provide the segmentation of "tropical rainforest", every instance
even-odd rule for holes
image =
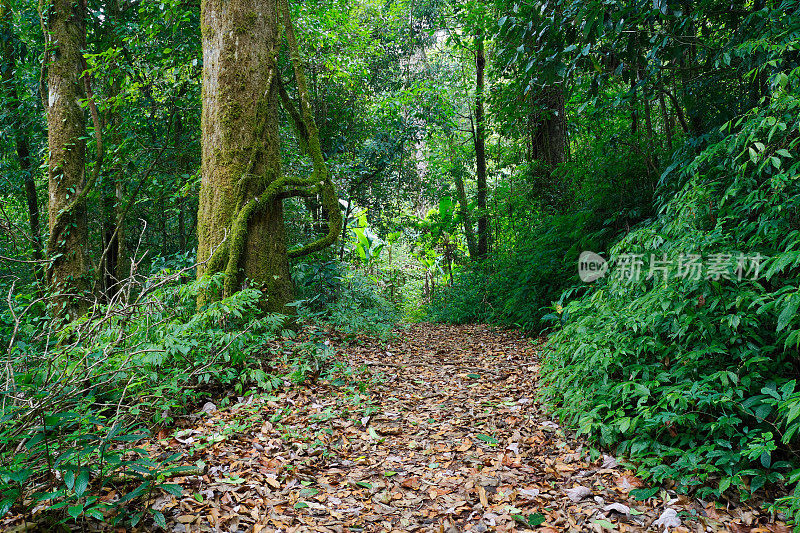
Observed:
[[[800,3],[784,0],[0,0],[0,528],[7,531],[448,531],[800,531]]]

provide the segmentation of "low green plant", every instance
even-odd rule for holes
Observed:
[[[595,249],[597,239],[594,234],[586,234],[589,214],[584,212],[572,215],[547,215],[526,240],[512,253],[489,258],[486,262],[472,265],[456,276],[452,287],[439,293],[426,308],[432,320],[453,323],[484,322],[516,326],[531,331],[538,332],[550,325],[547,320],[543,321],[544,309],[560,298],[561,292],[576,281],[575,268],[580,251],[584,249]]]
[[[295,278],[298,282],[301,301],[299,307],[301,314],[311,319],[324,321],[346,334],[368,333],[384,337],[389,336],[400,318],[399,306],[390,300],[385,292],[386,285],[380,277],[382,271],[378,269],[374,275],[357,268],[351,269],[339,262],[330,261],[326,262],[306,264],[296,270]]]
[[[548,343],[542,366],[543,398],[560,417],[598,444],[629,456],[642,474],[657,482],[672,480],[684,491],[695,491],[702,496],[719,497],[732,490],[745,499],[766,485],[795,487],[793,492],[779,500],[777,506],[797,518],[798,504],[800,404],[796,378],[800,364],[800,255],[797,222],[800,211],[800,134],[797,110],[800,106],[800,68],[774,75],[769,83],[773,94],[762,106],[725,125],[698,154],[691,147],[679,153],[662,179],[660,193],[664,199],[658,216],[634,229],[610,250],[618,273],[625,255],[678,259],[681,255],[698,254],[709,260],[729,258],[713,276],[707,268],[700,276],[657,275],[650,279],[611,274],[564,305],[567,316]]]
[[[185,284],[188,268],[143,279],[132,278],[114,301],[108,304],[96,303],[87,317],[66,325],[49,322],[43,317],[44,299],[21,295],[10,297],[3,328],[10,333],[3,363],[3,379],[7,385],[0,395],[0,514],[11,510],[30,515],[42,524],[75,523],[93,519],[134,526],[147,516],[162,526],[165,518],[147,506],[155,490],[180,491],[168,483],[178,456],[156,461],[135,443],[146,437],[149,424],[168,425],[177,414],[185,413],[221,388],[242,392],[251,386],[268,390],[284,384],[270,366],[277,361],[267,356],[280,335],[285,316],[263,315],[259,307],[261,292],[248,288],[224,300],[212,300],[198,309],[194,301],[201,292],[213,293],[221,287],[220,276]],[[112,489],[123,497],[111,504],[102,498]]]

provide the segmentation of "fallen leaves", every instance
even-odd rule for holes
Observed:
[[[587,498],[592,495],[591,489],[582,486],[578,486],[570,489],[567,489],[564,491],[572,502],[578,502],[583,500]]]
[[[628,493],[632,490],[641,488],[645,485],[640,479],[634,476],[629,474],[624,475],[620,476],[616,479],[616,486],[623,492]]]
[[[674,509],[670,508],[666,508],[663,512],[658,519],[652,523],[657,527],[666,529],[667,531],[671,528],[675,528],[681,526],[681,520],[678,516],[678,512]]]
[[[187,465],[206,463],[203,473],[183,478],[183,494],[158,496],[157,502],[171,532],[219,531],[266,532],[420,531],[469,532],[535,530],[542,533],[574,531],[726,530],[746,523],[748,530],[781,533],[788,530],[752,509],[718,509],[711,503],[701,504],[657,488],[649,488],[608,454],[593,462],[580,441],[545,414],[532,398],[538,369],[535,346],[517,333],[478,326],[447,326],[419,324],[402,331],[390,344],[365,337],[337,351],[351,369],[365,368],[357,382],[373,384],[368,387],[340,387],[323,381],[311,388],[292,388],[275,395],[240,398],[227,408],[223,402],[205,405],[200,419],[190,427],[168,433],[162,431],[151,445],[153,451],[183,452]]]

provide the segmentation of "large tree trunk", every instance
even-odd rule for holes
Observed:
[[[25,195],[29,218],[32,248],[33,270],[34,276],[37,280],[41,280],[43,271],[41,262],[44,257],[41,233],[38,197],[34,176],[35,169],[32,163],[28,139],[21,120],[14,120],[12,127],[19,164],[23,174],[25,190]],[[8,36],[3,47],[2,68],[2,84],[7,94],[5,100],[8,106],[7,112],[10,117],[21,117],[19,88],[14,78],[17,60],[14,48],[13,14],[10,8],[8,0],[0,0],[0,32]]]
[[[567,148],[566,121],[565,102],[563,89],[562,85],[551,85],[543,88],[532,102],[533,112],[533,117],[530,121],[531,126],[532,152],[533,159],[538,160],[545,164],[547,168],[552,169],[564,162]]]
[[[86,217],[86,195],[91,186],[85,182],[85,116],[80,102],[86,97],[82,78],[83,66],[82,51],[85,47],[86,31],[86,8],[83,1],[67,0],[52,0],[43,18],[46,22],[48,86],[48,104],[47,113],[49,153],[49,215],[50,237],[48,241],[48,254],[51,260],[46,277],[55,296],[54,314],[70,321],[85,313],[87,306],[86,298],[88,266],[87,246],[88,236]]]
[[[276,198],[246,218],[246,235],[232,235],[232,223],[244,206],[260,195],[280,176],[278,120],[279,116],[275,58],[277,51],[277,0],[202,0],[203,58],[202,172],[198,226],[198,276],[226,270],[224,262],[234,256],[235,279],[225,281],[238,289],[247,278],[267,295],[265,309],[271,311],[286,311],[285,304],[291,301],[293,293],[288,261],[281,199]],[[227,254],[218,254],[223,261],[209,261],[214,251],[226,239]]]
[[[488,254],[488,240],[489,236],[487,206],[487,179],[485,143],[484,81],[485,59],[485,48],[483,32],[481,31],[476,39],[476,104],[475,113],[476,123],[474,140],[476,160],[477,204],[478,213],[477,224],[477,234],[476,257],[480,259],[485,258]]]

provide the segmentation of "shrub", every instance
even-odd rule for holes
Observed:
[[[383,289],[385,285],[379,277],[381,272],[371,275],[359,269],[350,269],[345,265],[337,261],[303,264],[295,270],[295,278],[301,300],[300,305],[301,313],[311,318],[325,321],[338,330],[346,334],[365,333],[376,334],[383,337],[388,336],[401,317],[397,304],[389,300],[388,296]]]
[[[726,126],[695,158],[689,151],[678,155],[663,179],[661,192],[665,200],[658,217],[636,228],[611,250],[620,265],[623,255],[639,253],[676,258],[682,253],[736,257],[740,254],[765,258],[761,275],[738,277],[734,261],[719,279],[658,278],[634,281],[617,276],[607,277],[585,295],[566,304],[564,326],[550,339],[542,368],[545,399],[558,415],[603,446],[613,446],[636,461],[642,473],[658,481],[673,479],[684,489],[717,496],[735,487],[743,498],[770,482],[796,483],[800,475],[795,455],[800,427],[800,396],[795,378],[800,367],[800,318],[796,312],[800,304],[800,229],[800,161],[797,156],[800,69],[772,79],[773,96],[767,105]],[[799,506],[796,492],[779,503],[795,514]]]
[[[163,515],[146,507],[152,492],[158,488],[178,494],[180,490],[166,482],[177,456],[155,461],[134,443],[147,435],[147,423],[168,424],[176,414],[185,412],[220,386],[241,391],[251,385],[269,389],[283,384],[283,379],[272,374],[270,365],[279,363],[263,357],[268,351],[282,352],[269,345],[278,339],[284,316],[263,316],[257,305],[262,294],[252,288],[196,309],[195,299],[199,291],[214,291],[220,287],[221,277],[181,285],[186,270],[143,279],[132,279],[112,304],[96,304],[88,316],[65,327],[50,323],[37,312],[43,305],[42,299],[21,295],[10,299],[0,327],[9,340],[3,363],[2,422],[0,441],[0,515],[16,504],[20,512],[43,512],[53,521],[100,519],[135,525],[149,512],[157,523],[163,523]],[[113,503],[98,500],[100,491],[112,486],[124,497]],[[299,368],[302,357],[293,357],[290,363]],[[136,501],[135,511],[130,515],[126,508]],[[128,302],[123,296],[134,295]]]
[[[594,249],[595,235],[587,235],[586,229],[587,213],[582,212],[574,215],[547,215],[534,229],[526,241],[512,254],[489,259],[481,264],[470,266],[456,276],[452,287],[439,293],[427,307],[428,315],[432,320],[453,323],[484,322],[516,326],[531,331],[538,332],[550,325],[542,319],[546,314],[545,309],[558,299],[564,289],[577,281],[575,265],[582,249]]]

